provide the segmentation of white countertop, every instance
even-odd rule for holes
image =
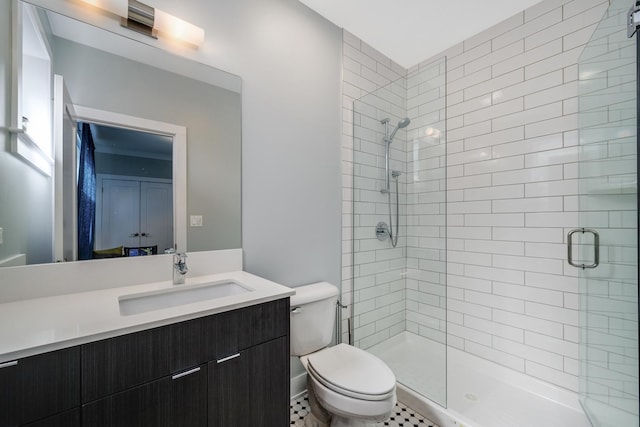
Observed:
[[[0,304],[0,363],[54,350],[182,321],[288,297],[295,294],[294,290],[243,271],[237,271],[189,278],[184,285],[174,285],[169,281],[129,286],[24,300]],[[212,299],[131,315],[120,315],[119,297],[127,295],[171,289],[185,289],[192,285],[224,280],[232,280],[252,290],[245,293]]]

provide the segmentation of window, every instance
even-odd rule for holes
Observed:
[[[46,175],[51,175],[53,166],[52,96],[52,79],[51,50],[47,36],[36,9],[32,6],[21,2],[15,2],[14,26],[21,31],[15,31],[22,37],[16,37],[13,42],[13,62],[12,143],[12,151]]]

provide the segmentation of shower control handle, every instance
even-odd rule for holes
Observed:
[[[383,241],[388,239],[390,237],[388,225],[384,222],[379,222],[376,226],[376,231],[375,229],[376,236],[379,241]]]

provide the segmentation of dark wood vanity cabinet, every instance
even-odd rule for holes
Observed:
[[[0,365],[0,427],[28,426],[33,427],[238,427],[248,426],[283,427],[289,424],[289,299],[285,298],[214,315],[163,326],[18,360]]]
[[[82,356],[82,402],[86,403],[130,388],[142,384],[184,371],[206,362],[202,349],[202,341],[205,334],[202,328],[203,320],[196,319],[89,343],[81,346]]]
[[[284,426],[289,424],[289,399],[281,397],[289,395],[289,337],[282,337],[251,347],[227,358],[216,361],[209,362],[209,427],[233,426],[238,427],[271,426]],[[287,353],[287,357],[281,356]]]
[[[80,416],[81,418],[81,412],[79,406],[78,408],[55,415],[50,417],[24,425],[24,427],[80,427],[81,425]]]
[[[160,379],[117,393],[84,405],[82,411],[83,426],[88,427],[142,426],[165,427],[185,426],[202,427],[207,426],[207,380],[206,365],[194,367],[189,371]]]
[[[5,427],[22,425],[37,426],[41,427],[62,425],[71,427],[75,425],[73,420],[79,412],[80,400],[80,350],[78,346],[66,349],[46,353],[1,364],[0,371],[0,426]]]

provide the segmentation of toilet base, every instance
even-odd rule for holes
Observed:
[[[305,418],[305,427],[329,427],[332,416],[318,401],[317,397],[314,391],[312,381],[308,374],[306,379],[307,385],[307,392],[310,408],[309,414]]]
[[[309,412],[305,417],[304,419],[304,423],[305,427],[330,427],[329,424],[323,422],[318,419],[313,413]]]
[[[352,417],[346,417],[329,410],[319,401],[315,391],[315,385],[310,375],[307,375],[307,394],[310,406],[310,411],[305,418],[305,427],[375,427],[376,421],[370,419],[364,420]],[[383,416],[379,421],[389,418]],[[393,403],[395,406],[395,397]]]
[[[351,418],[347,418],[341,417],[337,415],[333,415],[330,427],[375,427],[375,423],[368,422]]]

